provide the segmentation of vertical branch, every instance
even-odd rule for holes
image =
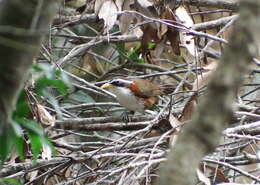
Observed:
[[[219,141],[221,131],[224,129],[231,118],[232,114],[232,105],[239,87],[242,83],[242,76],[246,70],[248,65],[252,61],[252,57],[257,55],[260,35],[260,18],[260,1],[250,0],[241,0],[240,17],[235,26],[234,32],[231,37],[229,46],[226,48],[220,64],[211,81],[208,87],[208,90],[201,102],[199,106],[198,111],[193,117],[191,122],[185,127],[183,132],[178,139],[177,145],[173,148],[169,154],[167,163],[163,167],[161,174],[161,185],[175,184],[176,185],[188,185],[196,183],[196,177],[195,172],[202,157],[208,153],[213,151]]]

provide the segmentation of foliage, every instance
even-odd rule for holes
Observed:
[[[5,138],[0,138],[1,146],[3,146],[0,151],[1,161],[3,161],[10,156],[11,149],[14,147],[18,156],[19,156],[20,160],[25,160],[25,137],[28,137],[34,162],[38,157],[44,143],[54,149],[51,143],[47,137],[46,137],[42,128],[31,116],[32,114],[29,103],[28,98],[28,94],[26,94],[26,90],[21,90],[20,94],[17,102],[15,111],[13,113],[11,124],[11,128],[7,129]],[[49,99],[51,104],[58,109],[57,103],[54,97],[51,93],[51,90],[56,89],[57,93],[62,95],[66,95],[70,86],[70,83],[66,75],[60,71],[52,69],[50,65],[42,65],[34,65],[32,69],[32,75],[36,75],[35,88],[34,92],[39,96]]]
[[[17,181],[17,180],[10,178],[5,178],[2,180],[0,180],[0,185],[4,185],[8,184],[15,185],[20,185],[22,184]]]

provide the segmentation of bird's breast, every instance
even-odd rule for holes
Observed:
[[[144,112],[144,105],[143,101],[142,101],[132,93],[130,89],[123,87],[117,87],[111,92],[115,94],[117,99],[120,104],[130,110],[135,111],[142,113]]]

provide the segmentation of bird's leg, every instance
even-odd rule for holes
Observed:
[[[129,111],[125,111],[121,114],[120,118],[121,117],[123,122],[126,123],[132,122],[131,121],[131,117],[130,119],[129,113],[132,114],[134,114],[134,111],[127,112]]]

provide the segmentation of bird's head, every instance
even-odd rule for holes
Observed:
[[[135,86],[135,83],[133,81],[122,79],[114,79],[107,83],[106,83],[100,87],[103,89],[105,89],[109,91],[114,94],[119,102],[121,102],[121,104],[124,104],[129,98],[130,97],[135,95],[135,93],[131,87]],[[124,105],[122,105],[126,107],[128,106]],[[130,102],[131,101],[127,102],[130,103]]]
[[[134,82],[131,81],[122,79],[115,79],[113,80],[109,81],[111,82],[106,83],[101,86],[102,89],[112,90],[118,87],[127,87]]]

